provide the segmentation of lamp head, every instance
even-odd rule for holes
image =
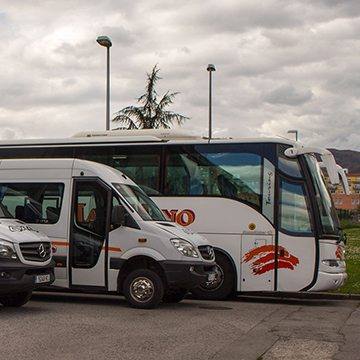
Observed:
[[[216,71],[215,65],[212,64],[208,64],[207,71]]]
[[[109,48],[113,45],[112,44],[111,39],[107,36],[98,36],[96,40],[97,41],[99,45]]]

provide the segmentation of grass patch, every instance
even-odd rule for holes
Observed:
[[[346,260],[348,279],[344,286],[336,291],[342,293],[360,293],[360,226],[355,228],[346,228],[345,232],[347,236],[346,256]]]
[[[360,224],[359,222],[355,222],[351,220],[347,219],[342,219],[341,222],[341,226],[344,230],[345,229],[360,228]]]

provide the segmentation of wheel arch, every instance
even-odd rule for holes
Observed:
[[[216,252],[220,253],[227,258],[227,259],[230,263],[232,267],[234,275],[233,291],[236,292],[237,290],[238,276],[237,272],[237,268],[234,260],[232,256],[225,250],[221,248],[214,246],[215,256],[215,263],[216,261]]]
[[[149,269],[155,271],[161,278],[163,281],[165,287],[166,283],[166,277],[164,271],[162,267],[159,263],[157,259],[148,255],[134,255],[133,257],[127,258],[125,262],[124,262],[119,270],[117,282],[118,292],[122,294],[123,285],[124,281],[129,274],[133,271],[137,269]]]

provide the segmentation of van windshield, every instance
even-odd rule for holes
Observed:
[[[141,217],[144,221],[167,221],[167,220],[162,212],[157,206],[139,187],[132,185],[121,184],[117,183],[112,183],[118,192],[122,195]]]
[[[0,218],[13,218],[13,217],[7,209],[6,206],[1,203],[0,204]]]

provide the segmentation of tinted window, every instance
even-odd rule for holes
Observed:
[[[26,148],[20,147],[18,148],[7,149],[5,148],[0,148],[0,158],[13,158],[11,159],[18,158],[55,158],[53,157],[62,158],[74,158],[74,150],[70,147],[36,147]]]
[[[0,198],[1,204],[7,211],[13,217],[28,223],[53,224],[59,220],[64,190],[64,185],[57,183],[4,183],[0,185]]]
[[[179,152],[170,150],[166,157],[165,194],[169,195],[206,196],[216,196],[230,198],[248,202],[260,208],[261,190],[261,156],[256,154],[238,151],[239,150],[217,151],[212,152],[210,147],[205,148],[200,146],[194,146],[185,151]]]
[[[90,147],[79,147],[75,148],[74,153],[75,158],[83,159],[100,163],[107,165],[112,166],[112,147],[105,147],[94,146]]]
[[[286,156],[285,156],[284,152],[288,147],[289,146],[279,145],[278,148],[278,156],[279,154],[278,162],[278,166],[280,170],[284,173],[293,177],[301,178],[303,176],[302,175],[299,163],[297,158],[290,158]]]
[[[160,181],[160,149],[152,147],[130,147],[126,149],[125,148],[117,147],[113,156],[113,167],[121,171],[128,176],[142,188],[149,196],[154,195],[159,195]]]
[[[307,203],[303,186],[297,183],[292,183],[281,179],[280,184],[280,228],[284,230],[292,233],[311,234],[312,232],[309,208]]]
[[[74,267],[85,268],[90,268],[96,265],[99,257],[106,237],[107,229],[107,205],[108,191],[99,183],[95,181],[79,181],[75,183],[75,193],[74,212],[72,232],[72,250],[73,252],[72,263]]]

